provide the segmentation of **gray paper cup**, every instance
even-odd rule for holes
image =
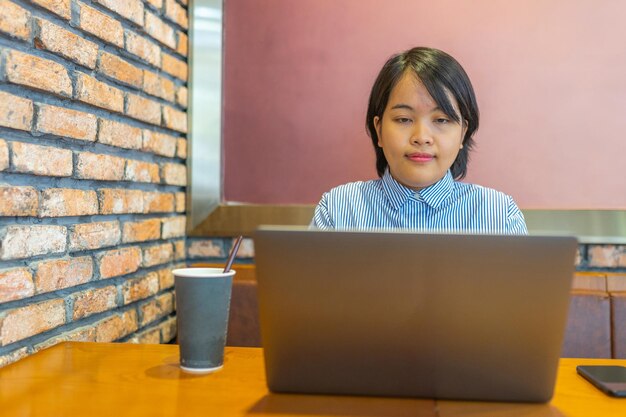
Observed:
[[[180,365],[182,370],[195,373],[208,373],[218,370],[223,366],[224,348],[226,340],[232,283],[235,271],[231,270],[225,274],[221,268],[186,268],[174,270],[177,317],[177,333],[180,350]]]

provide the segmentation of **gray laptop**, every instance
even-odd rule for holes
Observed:
[[[275,392],[392,396],[500,401],[545,402],[552,397],[567,315],[577,241],[574,237],[419,234],[404,232],[315,231],[296,228],[261,227],[254,236],[261,329],[268,387]]]

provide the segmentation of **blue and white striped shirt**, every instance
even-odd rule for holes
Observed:
[[[501,192],[477,185],[458,182],[453,179],[449,170],[440,181],[417,192],[400,184],[392,177],[387,169],[382,178],[374,180],[349,183],[335,188],[324,194],[316,208],[311,226],[323,229],[406,229],[427,232],[506,234],[528,234],[523,215],[511,197]]]

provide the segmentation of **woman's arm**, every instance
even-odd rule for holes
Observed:
[[[523,214],[510,196],[509,195],[508,200],[506,231],[507,234],[525,235],[529,234],[527,228]]]
[[[314,213],[314,215],[309,227],[311,228],[326,229],[334,229],[335,227],[334,223],[329,212],[327,202],[327,193],[325,193],[316,207]]]

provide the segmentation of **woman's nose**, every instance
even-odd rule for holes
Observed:
[[[415,127],[412,133],[411,139],[411,143],[419,145],[432,144],[433,142],[432,133],[426,124],[417,122],[419,123],[415,123]]]

